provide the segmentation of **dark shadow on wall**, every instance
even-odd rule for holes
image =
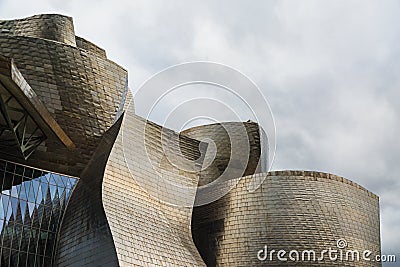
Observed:
[[[103,207],[102,196],[102,188],[103,176],[108,158],[122,123],[123,114],[116,122],[104,135],[100,143],[88,165],[82,173],[80,177],[80,181],[75,190],[68,205],[60,232],[59,239],[59,243],[56,254],[55,261],[55,266],[119,266],[113,239]]]

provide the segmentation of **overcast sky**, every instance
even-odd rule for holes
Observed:
[[[272,169],[306,169],[323,171],[341,175],[358,183],[380,196],[381,200],[382,239],[384,253],[394,253],[400,258],[400,146],[399,140],[400,120],[400,2],[383,0],[375,1],[326,0],[304,1],[136,1],[88,1],[40,0],[34,1],[0,0],[0,18],[5,19],[20,18],[39,13],[58,13],[73,16],[76,33],[106,49],[109,58],[122,65],[129,71],[130,86],[134,91],[151,75],[171,65],[194,60],[206,60],[223,63],[240,70],[257,83],[270,103],[276,121],[277,133],[277,144],[276,159]]]

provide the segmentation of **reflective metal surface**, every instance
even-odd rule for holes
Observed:
[[[327,253],[321,262],[317,260],[323,250],[336,249],[339,256],[339,250],[336,244],[337,240],[342,239],[348,242],[348,249],[361,251],[370,250],[372,255],[380,255],[379,198],[364,188],[342,177],[326,173],[307,171],[275,171],[267,174],[262,173],[244,177],[237,181],[227,181],[234,183],[235,187],[226,195],[217,201],[207,205],[193,208],[192,231],[195,244],[207,266],[381,266],[381,262],[361,260],[355,261],[330,260]],[[301,253],[305,250],[312,250],[316,252],[316,260],[296,261],[289,260],[289,252],[295,250]],[[261,261],[258,257],[258,251],[263,250],[267,245],[269,253],[274,249],[272,261],[267,254],[267,260]],[[255,179],[263,180],[262,185],[253,192],[249,192],[249,184]],[[281,250],[286,251],[287,261],[278,260],[276,253]]]
[[[79,176],[88,163],[106,130],[114,123],[122,97],[127,88],[127,71],[107,58],[101,53],[101,49],[78,37],[80,41],[76,42],[72,19],[61,15],[39,15],[24,19],[4,21],[0,21],[0,54],[12,60],[20,73],[20,76],[12,74],[22,91],[26,86],[30,87],[55,121],[75,145],[75,148],[68,148],[56,137],[49,136],[35,151],[24,164],[39,167],[45,166],[49,169],[74,176]],[[7,158],[13,161],[20,162],[19,158]],[[29,111],[31,116],[35,114]]]

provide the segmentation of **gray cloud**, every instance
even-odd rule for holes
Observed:
[[[219,62],[235,67],[251,77],[262,89],[269,101],[275,116],[277,127],[278,147],[274,169],[313,169],[336,173],[355,181],[381,196],[382,237],[384,253],[400,253],[399,223],[400,219],[400,183],[397,175],[400,171],[400,143],[397,137],[400,130],[400,50],[399,46],[400,38],[400,4],[396,1],[334,1],[229,1],[184,2],[180,1],[56,1],[44,0],[38,1],[2,0],[0,4],[0,16],[4,18],[22,17],[36,13],[54,12],[67,14],[74,17],[77,33],[107,49],[109,57],[127,68],[130,74],[130,85],[134,90],[152,74],[170,65],[193,60],[209,60]]]

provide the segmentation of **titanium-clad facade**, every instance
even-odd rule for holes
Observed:
[[[261,130],[257,123],[253,122],[226,122],[194,127],[181,132],[181,134],[199,140],[206,140],[213,144],[208,146],[204,161],[209,165],[200,172],[200,177],[199,186],[203,186],[212,182],[223,175],[227,168],[232,169],[238,169],[236,173],[229,173],[227,179],[232,179],[256,173],[259,173],[266,169],[268,164],[266,161],[261,161],[261,157],[262,151],[267,154],[267,147],[262,142]],[[232,153],[235,153],[239,160],[243,161],[243,164],[235,164],[229,165],[232,160]],[[232,147],[237,139],[237,147]]]
[[[279,249],[324,248],[339,238],[345,238],[352,248],[372,250],[376,254],[380,253],[378,197],[346,179],[328,174],[314,172],[288,171],[265,173],[268,168],[268,141],[262,129],[254,122],[229,122],[195,127],[178,133],[149,121],[135,114],[132,96],[127,86],[127,71],[108,59],[103,48],[75,35],[72,18],[53,14],[0,22],[0,187],[0,249],[1,266],[263,266],[267,263],[257,259],[257,252],[266,245]],[[377,263],[351,262],[339,266],[381,266]],[[301,265],[297,263],[267,262],[272,266]],[[321,262],[322,266],[338,266],[337,262]]]
[[[80,38],[76,42],[72,19],[66,16],[54,15],[38,15],[26,19],[10,21],[0,21],[0,54],[8,58],[12,58],[17,68],[45,108],[75,145],[75,149],[66,149],[65,145],[55,139],[49,138],[23,163],[27,165],[39,167],[43,166],[56,171],[74,176],[78,176],[86,166],[104,133],[115,121],[120,105],[127,90],[127,72],[117,64],[107,59],[103,50]],[[20,161],[19,157],[14,157],[13,161]]]
[[[103,205],[112,233],[120,266],[205,266],[193,242],[191,234],[191,218],[198,180],[198,175],[194,173],[182,172],[165,159],[162,147],[166,145],[162,135],[179,135],[170,130],[166,130],[155,124],[146,122],[128,109],[125,113],[123,131],[118,136],[106,167],[103,183]],[[177,146],[184,145],[183,149],[195,152],[185,155],[190,159],[197,159],[200,155],[198,141],[187,138],[182,142],[177,138]],[[180,185],[190,190],[180,190],[176,185]],[[147,133],[143,141],[143,128]],[[172,182],[173,186],[166,181]],[[146,180],[149,184],[145,184]]]
[[[373,255],[380,255],[380,233],[379,202],[378,197],[360,186],[342,177],[326,173],[307,171],[274,171],[267,174],[262,173],[241,178],[237,183],[232,180],[227,182],[235,183],[234,188],[226,195],[217,201],[207,205],[194,208],[192,226],[194,241],[207,266],[382,266],[379,262],[361,260],[348,261],[330,260],[328,253],[320,262],[321,251],[331,249],[341,250],[337,246],[337,240],[346,240],[348,246],[341,251],[357,250],[361,253],[366,250],[370,250]],[[278,250],[285,250],[287,260],[289,251],[295,250],[301,253],[305,250],[312,250],[316,252],[316,260],[300,261],[280,261],[277,257]],[[250,193],[248,186],[254,179],[263,181],[260,187]],[[271,250],[275,250],[271,261],[270,256]],[[264,250],[260,255],[261,261],[257,255],[260,250]],[[265,256],[265,245],[268,249]]]

